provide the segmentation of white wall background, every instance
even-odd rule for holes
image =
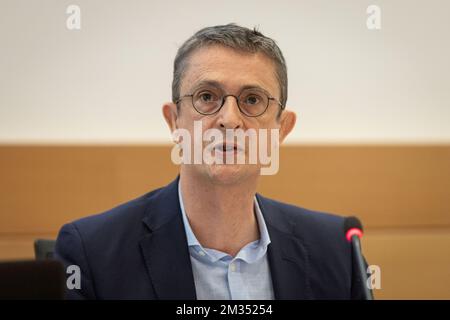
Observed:
[[[287,60],[289,73],[289,107],[299,114],[299,122],[288,143],[450,143],[450,1],[386,0],[323,0],[293,1],[231,0],[223,1],[75,0],[46,0],[36,1],[0,0],[0,143],[170,143],[170,136],[161,114],[161,104],[171,98],[172,62],[179,45],[201,27],[234,22],[250,27],[257,25],[263,33],[276,39]],[[380,5],[382,12],[382,29],[374,32],[366,28],[366,8],[371,4]],[[71,3],[81,6],[81,31],[69,31],[66,27],[66,9]]]

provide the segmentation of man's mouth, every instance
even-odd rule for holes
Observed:
[[[214,145],[213,149],[217,152],[217,151],[223,153],[233,152],[238,152],[243,151],[243,148],[238,145],[239,144],[233,143],[222,142]]]

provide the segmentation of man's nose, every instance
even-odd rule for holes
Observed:
[[[224,104],[219,112],[219,117],[218,122],[221,128],[226,129],[237,129],[242,127],[242,114],[239,109],[237,97],[230,95],[224,96]]]

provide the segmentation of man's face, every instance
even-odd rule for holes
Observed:
[[[270,59],[261,53],[245,53],[221,46],[211,46],[195,51],[190,57],[181,84],[180,93],[181,97],[203,87],[206,82],[215,84],[224,94],[231,94],[238,96],[244,87],[256,87],[265,90],[270,96],[280,100],[279,94],[280,90],[275,73],[275,65]],[[257,117],[250,117],[241,113],[238,107],[236,99],[232,97],[227,97],[223,106],[218,113],[210,115],[202,115],[193,108],[191,97],[185,97],[179,104],[179,109],[173,104],[165,104],[164,109],[164,114],[172,130],[179,128],[187,129],[194,138],[194,121],[202,121],[202,132],[214,128],[223,132],[225,141],[225,130],[230,129],[254,130],[265,129],[280,129],[280,140],[282,140],[292,128],[295,122],[295,115],[289,111],[284,111],[280,118],[276,118],[281,108],[276,101],[269,100],[269,105],[265,113]],[[245,149],[246,164],[209,164],[187,165],[184,169],[208,178],[216,183],[223,184],[237,183],[252,176],[259,175],[261,165],[257,164],[248,164],[248,144]],[[205,141],[202,148],[204,148],[211,142]]]

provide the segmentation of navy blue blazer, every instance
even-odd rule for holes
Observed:
[[[67,298],[75,299],[196,299],[196,294],[191,264],[178,196],[178,178],[167,186],[153,191],[104,213],[81,219],[63,226],[58,235],[54,256],[66,265],[78,265],[81,271],[81,289],[67,290]],[[257,199],[266,222],[271,241],[268,247],[268,261],[276,299],[362,299],[361,284],[355,274],[350,244],[345,239],[343,228],[343,217],[312,211],[272,200],[257,194]]]

